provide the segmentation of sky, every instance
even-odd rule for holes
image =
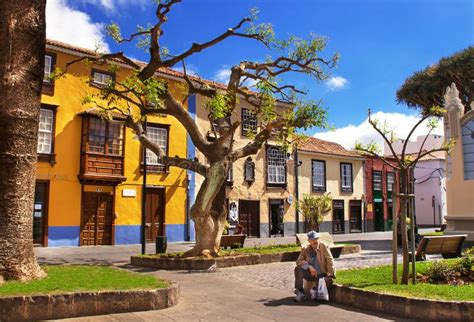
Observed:
[[[268,22],[273,24],[277,37],[284,38],[293,35],[307,38],[311,33],[327,37],[327,46],[322,55],[328,57],[337,52],[342,56],[337,66],[330,71],[331,75],[326,81],[319,81],[299,75],[289,76],[284,80],[306,90],[310,99],[321,100],[328,111],[328,120],[333,130],[310,129],[304,133],[324,139],[337,142],[351,149],[355,142],[381,142],[381,138],[372,130],[367,122],[367,111],[370,107],[374,117],[389,124],[400,137],[404,137],[416,122],[418,116],[416,111],[396,102],[396,91],[410,75],[454,53],[474,44],[474,0],[248,0],[185,0],[174,6],[165,25],[162,44],[170,49],[171,53],[178,53],[188,48],[194,42],[204,42],[223,32],[237,23],[255,7],[259,9],[259,22]],[[127,56],[144,61],[148,60],[147,52],[132,44],[118,45],[105,34],[105,26],[112,22],[118,23],[124,36],[134,32],[138,25],[146,26],[157,21],[154,15],[156,6],[152,0],[47,0],[47,37],[94,50],[99,42],[106,51],[123,51]],[[262,61],[269,55],[279,56],[255,41],[248,39],[232,38],[186,60],[187,69],[204,78],[224,82],[228,79],[229,68],[243,60]],[[423,135],[428,129],[422,125],[415,135]],[[443,134],[440,127],[435,133]]]

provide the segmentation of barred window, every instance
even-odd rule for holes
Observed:
[[[165,154],[167,154],[168,146],[168,129],[159,127],[148,126],[146,131],[147,133],[147,137],[155,144],[162,148]],[[155,153],[148,149],[146,151],[147,165],[161,165],[158,157]]]
[[[38,135],[38,141],[37,152],[43,154],[51,154],[52,150],[53,128],[53,122],[54,114],[52,110],[46,109],[40,109],[40,115]]]
[[[388,174],[387,172],[387,191],[392,192],[393,190],[393,186],[395,182],[395,174],[393,172],[389,172]]]
[[[325,165],[325,161],[316,160],[312,160],[312,183],[313,191],[326,191],[326,182]]]
[[[248,109],[243,108],[242,111],[242,135],[246,136],[252,133],[256,133],[257,129],[257,119],[255,113],[251,111]]]
[[[267,151],[267,183],[274,184],[282,184],[286,183],[286,175],[285,158],[285,154],[282,150],[277,147],[270,147]]]
[[[379,171],[374,171],[373,174],[373,190],[382,191],[382,173]]]

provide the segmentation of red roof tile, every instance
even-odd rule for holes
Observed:
[[[363,158],[361,155],[354,151],[347,150],[341,145],[337,143],[323,140],[317,138],[311,137],[307,137],[303,139],[298,144],[298,150],[307,152],[311,152],[332,155],[345,156],[350,157]]]

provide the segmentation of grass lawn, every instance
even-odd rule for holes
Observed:
[[[243,248],[227,250],[222,250],[222,255],[225,256],[231,255],[250,254],[271,254],[284,252],[288,252],[301,251],[301,247],[296,244],[283,244],[281,245],[273,245],[257,247],[247,248]]]
[[[168,282],[160,280],[153,276],[126,271],[111,267],[103,266],[73,265],[41,266],[47,272],[48,276],[43,279],[25,283],[14,281],[9,281],[0,285],[0,296],[52,294],[78,292],[101,291],[126,290],[138,290],[164,288],[168,286]]]
[[[337,276],[336,283],[369,291],[373,291],[382,293],[398,295],[415,298],[434,299],[457,301],[474,301],[474,285],[470,284],[461,286],[454,286],[446,284],[435,284],[421,283],[405,285],[395,285],[391,284],[392,278],[392,273],[391,266],[384,266],[382,267],[344,270],[338,271]],[[426,272],[429,262],[417,263],[417,272],[422,273]],[[399,265],[399,277],[401,274],[401,265]],[[458,260],[447,260],[452,263]]]

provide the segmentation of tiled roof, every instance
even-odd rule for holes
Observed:
[[[446,152],[444,151],[436,151],[428,154],[421,158],[420,161],[435,160],[445,160],[446,158]],[[409,156],[412,158],[416,158],[418,155],[418,153],[413,153],[411,154],[406,155]],[[425,152],[427,151],[422,151]]]
[[[350,157],[363,158],[361,155],[354,151],[347,150],[341,145],[337,143],[323,140],[317,138],[311,137],[307,137],[299,141],[298,146],[298,150],[307,152],[311,152],[332,155],[343,156]]]

